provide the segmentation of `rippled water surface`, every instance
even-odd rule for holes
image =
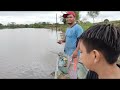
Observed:
[[[63,52],[64,43],[63,45],[59,45],[56,43],[59,38],[60,38],[59,35],[60,32],[53,31],[49,29],[42,29],[26,28],[18,29],[20,28],[16,29],[6,29],[0,30],[0,78],[6,78],[4,79],[11,78],[15,78],[20,79],[18,78],[26,79],[24,78],[33,79],[41,79],[39,78],[45,79],[49,79],[54,78],[49,74],[55,70],[56,61],[57,57],[57,54],[55,54],[49,51],[58,52]]]

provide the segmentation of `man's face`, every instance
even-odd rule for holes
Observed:
[[[67,15],[66,22],[69,24],[73,24],[75,21],[75,17],[72,15]]]

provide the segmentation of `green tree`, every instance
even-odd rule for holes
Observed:
[[[66,23],[66,19],[62,16],[60,16],[60,21],[64,23],[65,25]]]
[[[77,11],[74,11],[76,15],[76,20],[79,20],[80,18],[80,14],[79,13],[81,12]]]
[[[28,28],[30,26],[27,24],[25,24],[25,28]]]
[[[63,14],[67,13],[67,11],[61,11],[62,15],[61,17],[60,15],[60,20],[65,24],[66,24],[66,20],[63,16]]]
[[[94,24],[94,19],[98,16],[100,11],[88,11],[87,13],[92,19],[93,17],[93,22]]]
[[[3,28],[3,24],[0,23],[0,28]]]
[[[43,25],[46,25],[46,22],[42,22]]]
[[[4,25],[0,23],[0,26],[2,26]]]

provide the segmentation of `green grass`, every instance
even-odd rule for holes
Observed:
[[[88,29],[88,28],[94,24],[90,23],[79,23],[79,24],[83,29],[84,31]]]
[[[85,23],[79,22],[81,23],[77,23],[83,28],[84,31],[88,29],[88,28],[94,24],[90,23],[89,22]],[[65,32],[68,26],[69,25],[65,25],[61,24],[63,25],[58,25],[58,30],[63,31],[61,32]]]

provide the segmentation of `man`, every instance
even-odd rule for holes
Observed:
[[[64,14],[63,17],[66,18],[66,22],[69,26],[66,31],[65,36],[65,40],[59,40],[58,43],[60,44],[65,43],[64,51],[66,55],[67,55],[69,60],[68,61],[68,68],[71,62],[70,59],[72,59],[72,55],[76,48],[76,45],[78,37],[80,37],[80,36],[83,32],[83,30],[81,26],[76,23],[76,16],[75,12],[71,11],[68,11],[67,14]],[[73,79],[77,79],[77,76],[76,69],[74,69],[78,67],[76,67],[75,66],[73,71],[73,67],[72,67],[69,73],[70,74],[70,78]],[[77,64],[77,61],[75,61],[79,59],[75,59],[74,63]],[[80,53],[80,52],[78,51],[77,53],[79,57]],[[73,65],[76,66],[78,65]]]

